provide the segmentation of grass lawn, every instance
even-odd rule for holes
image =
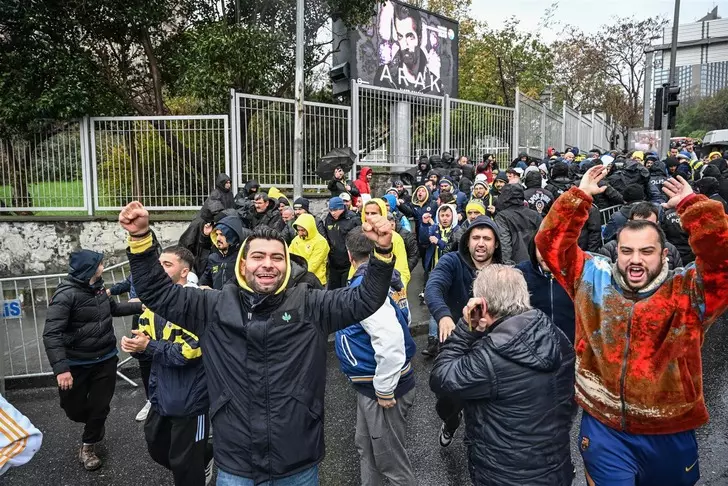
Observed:
[[[82,181],[72,181],[70,182],[48,182],[32,184],[29,189],[34,207],[82,207],[84,202]],[[177,219],[193,219],[198,210],[184,211],[154,212],[152,216],[154,220]],[[74,211],[49,211],[37,210],[33,212],[33,216],[86,216],[87,212],[82,210]],[[11,186],[0,186],[0,200],[4,202],[6,206],[11,207]],[[94,211],[95,216],[108,216],[114,218],[118,216],[118,211]],[[0,217],[6,214],[0,211]]]
[[[84,203],[83,192],[83,183],[80,181],[62,182],[46,182],[31,184],[29,188],[30,195],[32,199],[33,206],[38,207],[82,207]],[[34,215],[43,216],[82,215],[87,214],[83,211],[34,211]],[[0,199],[8,206],[12,206],[11,195],[11,186],[0,186]]]

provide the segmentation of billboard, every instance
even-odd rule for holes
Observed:
[[[334,49],[332,75],[335,95],[348,90],[349,79],[355,79],[358,83],[428,94],[458,96],[458,22],[400,2],[389,0],[378,6],[377,14],[373,17],[370,25],[347,31],[341,24],[334,26]],[[346,74],[335,76],[334,71]]]

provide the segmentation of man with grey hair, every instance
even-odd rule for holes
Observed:
[[[571,485],[574,473],[570,455],[570,434],[574,388],[574,349],[568,339],[542,311],[531,308],[526,281],[519,270],[505,265],[492,264],[481,269],[474,283],[472,297],[463,311],[463,317],[437,357],[430,379],[431,389],[439,395],[451,395],[463,401],[468,443],[468,457],[472,483],[479,485],[497,485],[564,486]]]

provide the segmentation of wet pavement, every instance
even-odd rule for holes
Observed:
[[[135,422],[134,417],[145,401],[143,388],[134,388],[119,380],[107,426],[107,437],[101,449],[106,464],[97,472],[85,472],[76,457],[82,426],[70,422],[59,408],[56,389],[52,387],[8,390],[8,399],[28,416],[45,435],[43,446],[30,464],[11,471],[0,479],[0,485],[25,486],[46,484],[55,486],[114,485],[173,485],[171,475],[149,458],[144,440],[142,424]],[[417,338],[418,354],[414,361],[417,384],[417,397],[409,419],[408,441],[409,453],[420,485],[470,485],[461,430],[457,433],[455,441],[446,449],[439,447],[438,440],[440,423],[434,409],[434,395],[429,391],[428,380],[433,361],[425,360],[419,353],[426,343],[426,327],[419,325]],[[728,486],[728,352],[728,317],[717,322],[706,338],[704,349],[705,396],[711,415],[711,422],[698,431],[700,454],[701,485]],[[327,454],[321,466],[321,484],[325,486],[353,486],[358,484],[358,458],[354,442],[354,433],[356,409],[355,393],[339,369],[335,354],[330,350],[328,357],[325,427]],[[425,323],[427,314],[416,298],[421,280],[421,272],[417,272],[410,288],[413,322]],[[572,453],[577,471],[576,485],[584,485],[582,463],[576,449],[576,423],[572,429]]]

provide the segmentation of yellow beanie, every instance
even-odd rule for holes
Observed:
[[[708,160],[712,160],[715,155],[717,158],[721,158],[722,156],[720,152],[714,151],[716,152],[711,152],[708,157]]]
[[[480,202],[474,201],[470,201],[466,206],[466,214],[470,212],[471,211],[477,211],[482,215],[486,215],[485,208]]]

